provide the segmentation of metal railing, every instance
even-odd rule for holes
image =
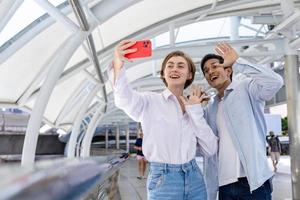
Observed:
[[[117,199],[119,195],[118,188],[118,171],[124,162],[127,160],[128,154],[124,153],[114,154],[114,155],[95,157],[91,157],[84,159],[62,159],[42,161],[38,162],[32,167],[22,167],[18,165],[7,165],[0,168],[0,174],[1,178],[0,183],[0,200],[18,200],[20,199],[29,200],[54,200],[52,199],[60,200],[91,199]]]

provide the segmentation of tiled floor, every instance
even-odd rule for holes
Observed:
[[[137,161],[134,159],[130,159],[125,163],[120,172],[119,187],[122,200],[145,200],[147,199],[146,192],[146,179],[142,179],[142,180],[136,178],[138,174],[138,170]]]

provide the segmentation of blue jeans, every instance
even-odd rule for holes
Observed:
[[[184,164],[172,164],[156,163],[152,162],[150,163],[149,172],[147,183],[147,188],[148,200],[207,200],[207,196],[206,189],[203,177],[201,172],[195,160],[194,159],[189,162]]]
[[[271,194],[272,192],[272,185],[271,180],[267,180],[264,184],[257,189],[251,192],[250,194],[250,187],[248,183],[247,178],[243,177],[245,178],[239,178],[237,182],[222,186],[219,189],[219,200],[271,200],[272,198]]]

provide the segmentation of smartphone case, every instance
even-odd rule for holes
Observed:
[[[146,57],[150,57],[152,54],[152,44],[150,40],[144,40],[142,41],[137,41],[134,45],[130,47],[130,49],[137,48],[137,51],[133,53],[126,54],[125,57],[129,59],[140,58]]]

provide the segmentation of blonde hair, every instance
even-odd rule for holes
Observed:
[[[164,71],[166,67],[166,65],[169,59],[173,57],[177,57],[178,56],[184,58],[187,62],[189,69],[190,73],[192,74],[192,78],[188,80],[186,80],[184,87],[185,90],[189,85],[191,85],[194,79],[196,70],[196,67],[194,63],[190,57],[190,56],[181,51],[174,51],[170,53],[164,58],[164,59],[162,63],[161,70],[160,72],[161,78],[166,86],[168,86],[166,81],[164,77]]]

